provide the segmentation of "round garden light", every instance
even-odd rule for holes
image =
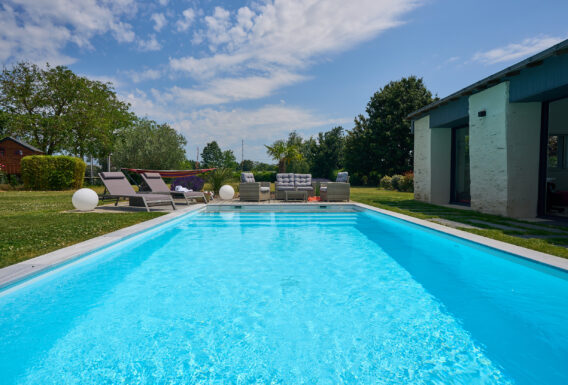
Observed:
[[[87,188],[83,188],[78,190],[73,194],[72,199],[72,203],[75,208],[81,211],[91,211],[97,206],[99,198],[95,191]]]
[[[219,194],[221,199],[224,200],[228,200],[233,199],[235,192],[232,186],[228,185],[223,185],[220,189]]]

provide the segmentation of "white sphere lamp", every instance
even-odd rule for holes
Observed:
[[[232,186],[228,185],[224,185],[220,188],[219,193],[219,195],[222,200],[228,200],[233,199],[235,192]]]
[[[75,208],[80,211],[90,211],[94,209],[97,205],[99,200],[98,196],[96,192],[87,188],[83,188],[78,190],[73,194],[72,199],[72,203]]]

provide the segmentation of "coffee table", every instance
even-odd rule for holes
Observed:
[[[307,201],[307,191],[299,190],[291,190],[289,191],[285,191],[285,201],[287,202],[290,200],[300,200]]]

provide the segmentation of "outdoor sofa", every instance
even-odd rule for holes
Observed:
[[[350,197],[350,188],[349,177],[347,172],[339,172],[337,175],[336,182],[331,182],[321,183],[320,188],[320,196],[322,201],[349,201]]]
[[[207,198],[203,192],[195,191],[171,191],[165,182],[164,182],[159,173],[151,173],[147,172],[141,174],[143,182],[143,187],[148,188],[151,193],[166,194],[170,195],[174,198],[180,198],[184,199],[189,206],[191,200],[201,200],[205,203],[207,203]],[[143,190],[141,193],[145,193]]]
[[[241,175],[241,182],[239,185],[239,193],[241,201],[254,201],[258,202],[263,201],[270,200],[270,182],[256,182],[253,173],[249,172],[242,172]]]
[[[284,200],[286,195],[286,191],[306,191],[308,196],[313,196],[314,190],[312,183],[312,178],[311,174],[278,173],[276,176],[275,191],[275,198],[280,200]]]
[[[105,187],[105,192],[98,197],[103,201],[106,199],[112,200],[116,199],[115,206],[117,205],[120,198],[128,198],[130,206],[144,206],[149,213],[149,207],[156,206],[171,205],[174,211],[176,208],[175,203],[170,195],[162,194],[157,194],[137,193],[132,187],[130,183],[122,172],[100,172],[99,176]]]

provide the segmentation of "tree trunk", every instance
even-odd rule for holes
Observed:
[[[283,159],[282,158],[279,162],[278,167],[279,173],[285,173],[286,171],[286,161]]]

